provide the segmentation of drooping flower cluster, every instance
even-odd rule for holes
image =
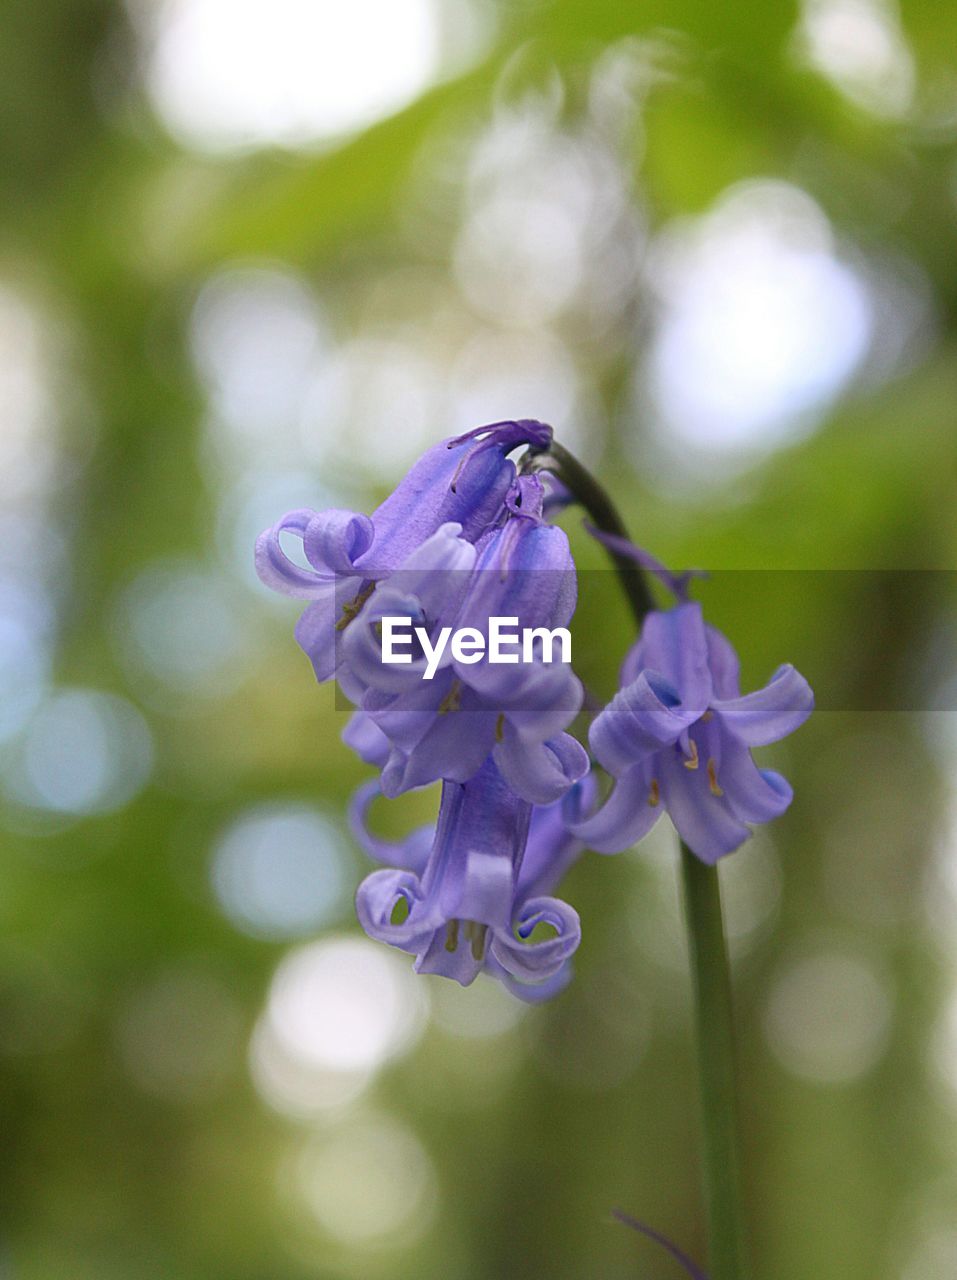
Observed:
[[[385,617],[408,618],[434,641],[443,627],[471,628],[485,635],[492,617],[516,619],[521,627],[564,628],[575,610],[577,577],[565,533],[545,520],[545,488],[540,476],[520,473],[507,455],[520,445],[546,448],[552,431],[538,422],[508,422],[481,429],[430,449],[371,518],[348,511],[290,513],[258,539],[257,569],[268,586],[310,601],[295,631],[320,681],[333,678],[357,708],[344,739],[381,771],[378,787],[388,797],[441,779],[442,795],[436,831],[388,848],[390,867],[374,872],[360,886],[356,906],[365,931],[415,955],[417,968],[469,983],[484,968],[531,998],[554,990],[567,979],[567,961],[580,939],[577,914],[549,894],[573,851],[583,848],[555,815],[562,798],[588,771],[588,753],[566,730],[581,706],[582,686],[566,662],[468,663],[445,651],[433,679],[423,679],[426,663],[421,651],[401,666],[383,662],[380,625]],[[283,533],[300,537],[308,569],[291,561],[280,544]],[[366,833],[362,842],[381,862],[385,848]]]
[[[444,974],[466,985],[485,970],[528,1000],[551,995],[565,984],[581,931],[572,907],[551,895],[565,871],[586,846],[613,853],[636,843],[666,809],[685,843],[702,860],[712,863],[748,838],[748,825],[780,815],[791,801],[791,789],[781,775],[754,765],[749,749],[783,738],[806,719],[814,705],[810,688],[793,667],[782,667],[763,690],[741,697],[734,649],[686,598],[688,575],[677,578],[617,536],[595,535],[657,575],[679,598],[674,609],[651,611],[623,665],[621,690],[590,726],[589,741],[594,759],[615,781],[610,797],[596,808],[598,789],[585,748],[566,731],[582,707],[582,686],[569,665],[535,650],[527,661],[499,662],[440,648],[435,641],[448,627],[486,636],[495,618],[546,631],[566,627],[576,608],[576,574],[566,535],[548,517],[575,496],[508,456],[522,445],[538,456],[551,445],[550,427],[527,420],[494,424],[441,443],[426,453],[371,517],[348,511],[293,511],[258,539],[256,565],[267,586],[310,601],[295,630],[320,682],[333,678],[356,708],[343,739],[381,773],[352,802],[352,825],[363,848],[381,866],[364,880],[357,893],[358,920],[369,935],[413,954],[418,971]],[[437,823],[395,844],[376,839],[365,824],[370,802],[437,781],[443,783]],[[401,664],[383,661],[383,621],[409,618],[421,637]],[[306,567],[289,559],[280,541],[284,534],[300,538]]]

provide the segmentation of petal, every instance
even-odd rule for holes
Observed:
[[[619,686],[623,688],[631,684],[648,665],[644,659],[644,647],[640,635],[626,653],[619,670]]]
[[[462,624],[475,627],[487,635],[490,617],[517,617],[520,626],[553,628],[566,625],[574,612],[576,600],[576,576],[567,536],[560,528],[518,518],[508,521],[483,547],[475,567],[474,579],[463,608]]]
[[[435,716],[429,729],[408,752],[394,752],[383,772],[382,781],[383,793],[391,798],[408,790],[441,779],[463,783],[472,778],[486,760],[494,745],[495,719],[493,714],[459,711]]]
[[[423,616],[431,625],[441,620],[451,624],[455,620],[461,600],[470,584],[477,553],[474,546],[460,536],[462,526],[457,523],[446,523],[416,549],[390,578],[389,587],[419,599]]]
[[[647,615],[642,629],[641,648],[643,666],[660,673],[677,691],[683,706],[697,719],[707,708],[713,694],[706,633],[700,605],[690,602],[666,611],[653,611]]]
[[[779,668],[764,688],[739,698],[728,700],[716,700],[712,705],[714,712],[719,715],[723,726],[741,742],[750,747],[765,745],[779,740],[795,730],[809,717],[814,705],[814,695],[805,678],[791,665],[787,664]]]
[[[653,804],[651,761],[631,767],[617,780],[613,791],[601,808],[587,818],[571,821],[568,828],[590,848],[601,853],[616,853],[632,847],[649,832],[664,810],[659,797]]]
[[[507,929],[511,917],[514,891],[513,832],[509,829],[504,840],[491,839],[486,848],[457,847],[446,874],[441,894],[444,914],[448,917],[493,928]]]
[[[431,824],[418,828],[402,841],[394,842],[382,839],[369,830],[367,822],[368,812],[374,800],[382,794],[379,780],[371,780],[358,788],[350,800],[348,811],[348,819],[351,830],[358,843],[369,858],[390,867],[407,870],[421,876],[433,844],[434,828]]]
[[[489,954],[486,960],[486,971],[499,980],[512,995],[526,1003],[533,1004],[541,1003],[550,999],[561,993],[570,983],[574,971],[570,961],[565,962],[548,978],[539,982],[522,982],[515,979],[496,959],[493,954]]]
[[[793,790],[781,774],[768,770],[761,770],[753,762],[749,749],[729,738],[724,744],[716,777],[735,815],[743,821],[753,823],[765,822],[780,816],[789,806],[793,798]]]
[[[542,523],[546,490],[542,477],[534,473],[525,473],[518,476],[506,498],[506,506],[513,515],[527,518]]]
[[[343,731],[341,736],[344,743],[357,753],[364,762],[380,768],[384,766],[389,756],[390,746],[388,739],[371,717],[361,710],[357,710],[352,716]]]
[[[515,923],[516,938],[509,930],[496,930],[492,939],[491,954],[513,978],[523,982],[543,981],[553,976],[578,947],[582,935],[579,915],[569,904],[552,897],[537,897],[524,904]],[[555,936],[539,942],[523,942],[539,923],[549,924],[555,931]]]
[[[726,798],[713,795],[710,789],[706,769],[688,770],[677,752],[665,750],[661,755],[659,763],[662,798],[680,837],[694,854],[707,863],[712,864],[738,847],[751,835],[750,830],[735,817]]]
[[[339,641],[341,633],[336,630],[336,624],[341,612],[341,595],[342,585],[330,580],[324,584],[324,591],[315,593],[317,597],[305,610],[296,624],[295,637],[298,643],[311,660],[317,679],[321,682],[327,680],[334,674],[339,663]]]
[[[476,427],[452,439],[450,443],[456,445],[470,441],[482,441],[483,447],[495,447],[508,451],[521,444],[531,445],[539,452],[547,449],[553,438],[553,430],[551,426],[538,420],[528,419],[505,420]]]
[[[713,698],[718,699],[734,699],[740,696],[739,671],[739,659],[729,640],[714,627],[706,625],[706,632],[709,661],[713,685]]]
[[[414,953],[426,946],[438,923],[426,908],[422,898],[422,886],[417,876],[405,870],[382,869],[373,872],[360,883],[356,896],[356,911],[360,925],[370,938]],[[403,900],[409,905],[409,914],[402,923],[392,923],[392,915],[396,906]]]
[[[403,634],[424,622],[421,604],[417,597],[403,594],[393,589],[391,578],[387,584],[379,587],[340,634],[340,662],[364,689],[371,688],[390,693],[400,693],[421,685],[426,665],[425,659],[415,657],[418,646],[413,635],[405,646],[397,646],[397,650],[415,659],[408,663],[387,663],[383,661],[380,622],[385,617],[411,619]]]
[[[494,761],[511,788],[524,799],[535,804],[550,804],[566,793],[572,785],[587,773],[589,765],[587,753],[577,740],[565,733],[542,743],[527,743],[506,723],[501,741],[495,743],[493,753]]]
[[[466,540],[473,542],[500,517],[508,490],[515,478],[515,466],[497,449],[476,451],[474,444],[443,441],[426,452],[415,464],[392,493],[372,514],[376,540],[363,560],[363,569],[371,576],[381,576],[398,568],[416,548],[429,538],[441,524],[451,521],[459,522]]]
[[[580,681],[570,668],[560,663],[532,663],[513,666],[486,664],[472,668],[477,676],[463,675],[464,680],[497,709],[505,713],[509,723],[523,740],[537,742],[553,737],[565,730],[579,712],[583,699],[583,688]]]
[[[371,688],[364,694],[361,705],[385,734],[391,743],[407,753],[421,740],[442,713],[441,707],[453,705],[454,676],[448,669],[439,671],[431,682],[415,681],[407,691],[398,694]]]
[[[302,538],[309,523],[317,514],[311,510],[303,509],[288,513],[271,528],[260,534],[255,546],[255,565],[258,575],[265,585],[280,593],[296,597],[309,598],[328,591],[330,575],[317,573],[312,569],[302,568],[289,559],[282,547],[280,537],[283,532],[290,532]]]
[[[646,670],[619,692],[590,726],[589,741],[593,754],[608,772],[618,776],[629,767],[675,741],[700,716],[695,707],[688,708],[680,702],[677,690],[659,672]]]
[[[371,547],[374,536],[373,523],[368,516],[341,509],[331,509],[312,515],[303,533],[303,547],[307,558],[314,568],[323,573],[348,576],[356,574],[356,561]]]
[[[418,957],[414,966],[417,973],[436,974],[456,981],[463,986],[469,986],[482,971],[485,966],[485,950],[487,943],[484,935],[480,936],[480,942],[473,951],[472,939],[476,936],[473,929],[467,930],[465,923],[456,918],[454,923],[450,922],[433,933],[428,945]]]
[[[519,903],[531,897],[553,892],[569,868],[583,853],[585,844],[568,829],[570,815],[578,813],[581,805],[590,803],[595,789],[594,774],[586,774],[562,800],[546,806],[536,806],[532,812],[524,855],[520,866],[516,898]]]

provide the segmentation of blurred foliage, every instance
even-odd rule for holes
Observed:
[[[138,77],[136,43],[125,9],[105,0],[4,3],[0,44],[0,280],[38,300],[58,349],[56,514],[65,548],[56,577],[55,681],[118,693],[140,705],[155,740],[151,785],[115,813],[52,820],[10,804],[0,851],[0,1275],[23,1280],[280,1280],[299,1276],[463,1279],[673,1277],[674,1266],[610,1219],[617,1204],[705,1256],[696,1159],[696,1106],[670,846],[662,831],[650,853],[582,860],[566,886],[585,926],[576,983],[558,1000],[497,1035],[467,1040],[431,1024],[416,1050],[384,1068],[358,1106],[401,1118],[434,1165],[437,1204],[421,1235],[350,1244],[313,1221],[290,1186],[292,1164],[308,1143],[332,1143],[342,1116],[279,1116],[253,1087],[246,1049],[289,941],[251,937],[224,916],[209,885],[209,853],[225,824],[258,801],[315,801],[342,826],[345,798],[366,772],[337,741],[345,716],[293,647],[290,613],[247,591],[236,615],[253,655],[235,688],[177,706],[146,696],[118,654],[116,599],[156,557],[222,558],[203,389],[189,351],[190,311],[207,277],[234,262],[265,260],[302,273],[344,334],[360,327],[362,302],[378,275],[423,267],[448,284],[457,195],[443,186],[445,170],[498,111],[560,87],[557,128],[577,129],[588,114],[593,69],[608,50],[637,39],[651,66],[621,158],[633,211],[652,231],[707,210],[732,183],[778,177],[810,193],[836,228],[875,260],[911,263],[928,281],[935,319],[918,358],[885,381],[851,387],[816,431],[713,490],[675,491],[635,464],[644,436],[626,389],[655,307],[641,295],[596,337],[564,335],[594,385],[598,406],[582,435],[641,542],[672,565],[707,564],[714,578],[699,589],[713,619],[740,645],[747,688],[791,658],[822,692],[822,710],[779,756],[796,789],[793,811],[726,873],[734,900],[767,897],[736,964],[748,1194],[759,1277],[803,1280],[939,1280],[957,1272],[956,1045],[949,1046],[949,1084],[932,1064],[954,984],[953,912],[944,880],[952,849],[952,684],[957,286],[957,24],[948,5],[905,0],[900,19],[918,71],[915,109],[897,120],[870,114],[792,56],[796,6],[678,0],[501,3],[494,38],[479,63],[338,146],[205,157],[180,148],[153,117]],[[867,1069],[832,1082],[803,1076],[768,1041],[775,1009],[796,1023],[854,1015],[811,986],[782,987],[806,957],[861,957],[887,1003],[887,1042]],[[630,633],[611,578],[571,517],[566,521],[584,565],[580,619],[582,676],[606,695]],[[386,486],[358,460],[346,486],[368,506]],[[432,793],[401,805],[393,827],[430,818]],[[320,505],[327,470],[302,461]],[[129,1029],[147,1009],[146,1059]],[[333,924],[353,934],[347,893]],[[357,849],[346,867],[351,884],[363,871]],[[220,1056],[202,1069],[215,1030]]]

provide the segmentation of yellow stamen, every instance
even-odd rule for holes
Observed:
[[[724,793],[718,782],[716,772],[716,766],[713,758],[709,758],[707,764],[707,772],[711,794],[717,797],[721,797]]]
[[[699,757],[697,743],[693,740],[689,740],[689,747],[690,753],[689,758],[683,761],[684,766],[690,770],[696,770],[699,766]]]
[[[438,713],[441,714],[458,711],[461,707],[462,685],[460,681],[455,680],[452,685],[449,691],[441,701],[438,708]]]
[[[653,778],[651,782],[650,791],[648,799],[648,803],[650,807],[656,807],[660,801],[660,787],[657,779]]]
[[[503,741],[504,737],[505,717],[505,713],[499,713],[496,723],[495,730],[495,741],[499,743]]]
[[[369,583],[353,600],[348,602],[343,606],[342,615],[335,625],[335,631],[343,631],[360,611],[375,589],[375,583]]]
[[[480,961],[484,955],[487,930],[487,926],[473,921],[467,921],[466,926],[466,935],[470,942],[471,954],[475,960]]]
[[[457,950],[458,940],[459,922],[456,918],[448,922],[447,929],[447,935],[445,944],[445,948],[447,952],[453,953]]]

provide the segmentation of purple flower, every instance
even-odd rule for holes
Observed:
[[[390,751],[390,744],[384,734],[365,712],[357,709],[341,734],[343,742],[353,750],[364,762],[381,768],[387,761]]]
[[[512,991],[526,999],[548,998],[569,979],[569,959],[581,940],[578,915],[567,903],[548,895],[567,867],[581,851],[583,843],[569,835],[557,805],[537,810],[514,794],[491,759],[468,783],[444,782],[438,821],[433,836],[429,828],[419,829],[399,845],[382,841],[368,833],[364,816],[377,791],[374,783],[360,790],[352,806],[353,827],[364,849],[376,860],[393,866],[375,871],[360,884],[356,899],[358,919],[368,935],[415,955],[418,972],[438,973],[468,986],[483,969],[501,979]],[[552,936],[532,942],[534,929],[548,925]]]
[[[493,424],[438,444],[424,455],[371,517],[346,510],[315,511],[304,509],[290,512],[257,539],[256,568],[264,583],[280,593],[311,600],[296,628],[296,638],[311,660],[320,682],[334,676],[338,662],[337,638],[355,615],[376,582],[388,577],[443,525],[457,523],[466,542],[475,542],[504,516],[507,495],[516,483],[516,468],[506,455],[522,443],[544,449],[551,439],[551,428],[537,422],[527,420]],[[301,538],[308,568],[300,567],[287,557],[280,542],[283,532]]]
[[[737,656],[725,636],[704,622],[699,604],[684,603],[666,612],[653,611],[646,618],[640,639],[626,657],[622,669],[622,688],[591,726],[589,740],[596,759],[616,780],[612,795],[594,815],[573,823],[572,830],[597,851],[618,852],[645,836],[665,808],[686,845],[708,864],[737,848],[751,833],[745,823],[765,822],[783,813],[792,800],[792,790],[781,774],[755,766],[749,749],[780,740],[805,721],[813,709],[813,694],[805,679],[790,665],[781,666],[763,689],[740,696]]]
[[[516,795],[535,804],[552,803],[588,770],[587,753],[565,730],[580,709],[583,688],[568,664],[558,661],[499,663],[461,661],[448,649],[432,679],[424,681],[425,658],[402,665],[388,665],[382,661],[380,627],[383,617],[408,616],[434,637],[444,621],[488,636],[491,618],[515,618],[520,627],[554,629],[568,624],[576,604],[576,573],[565,533],[541,520],[543,491],[540,479],[527,475],[516,484],[507,521],[484,538],[480,551],[462,540],[456,525],[445,525],[368,599],[343,638],[339,680],[392,746],[383,771],[383,790],[391,796],[438,779],[467,782],[490,755]]]

